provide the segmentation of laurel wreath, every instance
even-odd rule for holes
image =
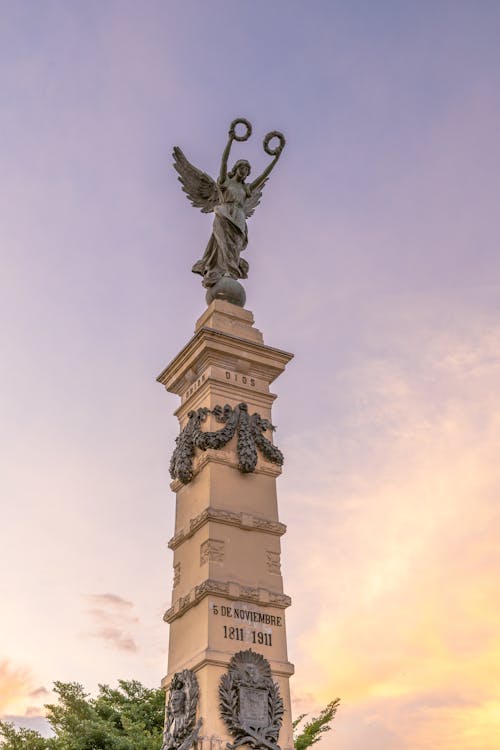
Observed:
[[[237,118],[231,122],[229,131],[229,135],[235,140],[239,142],[245,141],[249,139],[252,133],[252,125],[247,119],[243,118]],[[235,128],[239,124],[243,124],[246,128],[246,132],[242,135],[237,135]]]
[[[263,419],[256,413],[249,416],[247,403],[241,403],[234,407],[227,405],[223,408],[217,404],[212,411],[205,407],[188,413],[188,423],[176,439],[176,445],[170,461],[170,474],[173,479],[178,479],[185,485],[193,479],[193,461],[196,448],[202,450],[223,448],[237,432],[238,436],[237,445],[238,467],[242,473],[250,473],[255,470],[257,463],[257,447],[267,460],[280,466],[284,463],[283,453],[264,436],[265,431],[273,432],[275,428],[270,421]],[[211,413],[218,422],[225,425],[219,431],[202,431],[201,427]]]
[[[239,733],[241,728],[237,719],[238,713],[238,692],[234,683],[234,679],[232,674],[228,672],[222,676],[219,687],[220,709],[221,718],[223,719],[231,734],[235,735]]]
[[[279,156],[281,153],[286,143],[285,137],[282,132],[276,131],[271,131],[266,135],[264,139],[263,144],[264,151],[268,154],[272,156]],[[270,141],[274,138],[279,138],[279,143],[274,149],[269,146]]]

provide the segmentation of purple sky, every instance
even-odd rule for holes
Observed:
[[[288,526],[283,557],[285,589],[295,602],[288,615],[289,653],[297,668],[293,688],[297,711],[314,710],[339,694],[343,705],[324,750],[423,750],[493,750],[498,719],[500,662],[499,552],[500,318],[499,188],[500,184],[500,6],[495,2],[142,2],[47,2],[2,2],[0,9],[1,316],[1,440],[2,554],[0,646],[0,713],[37,722],[53,679],[77,680],[93,691],[98,683],[133,677],[156,686],[166,670],[167,626],[160,621],[171,592],[171,554],[165,547],[173,527],[173,497],[169,491],[168,461],[177,429],[174,398],[164,393],[154,378],[188,339],[205,304],[200,279],[189,270],[206,245],[212,223],[185,200],[171,165],[171,147],[178,144],[197,166],[216,176],[230,120],[246,116],[255,126],[252,140],[234,147],[233,158],[248,157],[257,173],[268,161],[261,144],[268,130],[284,130],[288,143],[249,227],[247,303],[268,343],[297,355],[276,387],[279,397],[273,416],[287,463],[279,483],[280,516]]]

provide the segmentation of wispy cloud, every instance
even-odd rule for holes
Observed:
[[[362,395],[363,402],[354,431],[358,451],[333,458],[343,466],[315,491],[310,505],[317,510],[308,521],[307,535],[315,540],[314,548],[304,555],[305,570],[301,586],[308,589],[317,614],[299,638],[302,655],[298,669],[303,687],[314,685],[317,704],[340,695],[343,704],[336,721],[344,750],[357,749],[365,740],[361,727],[380,735],[380,748],[462,747],[494,750],[499,729],[493,708],[500,709],[500,584],[500,528],[498,506],[500,471],[496,457],[500,440],[500,364],[497,353],[500,332],[476,329],[471,337],[435,334],[422,349],[420,366],[406,367],[402,353],[368,360],[351,374],[352,395]],[[316,453],[316,461],[332,465],[332,459],[325,448]],[[356,467],[351,459],[362,456],[365,443],[368,456]],[[302,486],[299,491],[302,506],[309,501]],[[479,727],[472,733],[470,721]]]
[[[38,706],[28,706],[26,709],[25,713],[25,717],[31,718],[36,717],[43,717],[44,715],[44,710],[42,707]]]
[[[295,603],[287,612],[288,650],[295,664],[299,711],[315,711],[336,695],[342,699],[334,731],[322,741],[322,750],[335,740],[342,749],[488,750],[498,733],[492,716],[499,683],[498,590],[493,572],[498,565],[499,326],[499,83],[499,3],[401,3],[314,3],[278,2],[280,34],[248,3],[130,3],[55,3],[3,3],[0,29],[2,57],[2,241],[2,387],[1,482],[7,503],[0,527],[0,544],[5,562],[0,640],[14,665],[28,664],[36,676],[26,688],[10,674],[7,693],[14,697],[56,678],[81,681],[88,687],[117,680],[127,663],[132,676],[157,685],[166,662],[167,628],[161,621],[160,602],[170,594],[163,541],[173,533],[175,504],[168,501],[168,452],[178,428],[175,418],[165,419],[176,399],[162,395],[150,378],[184,346],[203,307],[203,289],[188,269],[206,245],[212,221],[186,202],[169,162],[170,145],[178,142],[193,163],[215,176],[230,119],[245,113],[254,123],[254,136],[231,153],[250,158],[255,175],[269,162],[261,147],[264,132],[275,127],[286,132],[288,144],[255,216],[250,221],[248,304],[268,343],[296,352],[296,359],[277,383],[279,398],[272,411],[287,464],[279,483],[280,513],[289,530],[283,541],[284,582]],[[12,700],[7,710],[18,715],[46,701],[42,695]],[[218,72],[217,85],[206,86],[206,61]],[[96,592],[82,603],[79,591]]]
[[[134,635],[134,630],[140,619],[131,612],[134,606],[132,602],[112,593],[94,594],[85,595],[85,599],[91,606],[85,611],[93,623],[93,628],[83,635],[98,639],[113,648],[122,651],[134,652],[138,650]]]
[[[22,711],[28,698],[31,694],[33,680],[30,671],[26,668],[13,665],[9,660],[5,659],[0,662],[0,715],[3,716],[9,711]]]
[[[134,606],[132,602],[112,593],[107,593],[103,594],[92,594],[85,596],[88,600],[98,605],[117,608],[131,608]]]
[[[29,697],[32,698],[41,698],[41,699],[45,698],[49,696],[49,692],[45,687],[41,686],[31,691],[30,690]]]
[[[137,652],[137,646],[133,638],[123,630],[117,627],[100,627],[102,628],[97,628],[90,634],[94,637],[102,640],[108,643],[113,647],[119,650]]]

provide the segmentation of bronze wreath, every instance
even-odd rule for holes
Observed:
[[[252,133],[252,125],[247,119],[243,118],[237,118],[231,122],[229,131],[229,135],[236,141],[241,142],[248,140]],[[243,124],[246,128],[246,133],[242,135],[237,135],[235,129],[237,124]]]
[[[272,156],[279,156],[281,153],[286,143],[285,137],[282,132],[276,131],[271,131],[266,135],[264,139],[263,144],[264,151],[268,154]],[[273,149],[269,147],[269,142],[274,138],[278,138],[280,142],[277,146]]]

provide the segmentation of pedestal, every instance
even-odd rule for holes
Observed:
[[[252,472],[252,434],[271,441],[271,408],[276,395],[270,392],[270,384],[281,374],[293,355],[265,345],[261,333],[253,325],[253,313],[226,302],[214,300],[196,323],[194,336],[157,379],[168,391],[179,395],[181,402],[176,412],[185,444],[179,442],[171,488],[176,494],[175,532],[169,543],[174,555],[172,602],[164,617],[170,625],[168,672],[162,683],[167,689],[174,675],[186,669],[194,671],[199,685],[198,715],[202,720],[197,750],[219,750],[234,740],[219,712],[219,684],[234,654],[247,648],[263,655],[270,665],[273,680],[278,684],[284,706],[283,721],[278,740],[281,750],[293,750],[289,684],[294,666],[288,661],[285,620],[285,611],[292,601],[284,594],[280,565],[280,538],[287,530],[278,517],[276,479],[281,471],[279,456],[257,439],[255,468]],[[222,447],[193,448],[191,436],[195,423],[202,432],[221,430],[226,424],[222,410],[227,403],[234,420],[239,414],[240,424],[252,427],[238,432]]]

